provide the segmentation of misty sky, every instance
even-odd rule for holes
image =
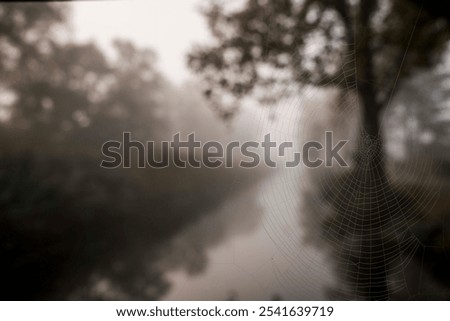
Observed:
[[[136,0],[134,1],[79,1],[71,4],[73,13],[72,22],[76,39],[81,41],[88,40],[94,40],[104,48],[108,48],[113,38],[123,38],[131,40],[140,46],[149,47],[156,51],[158,58],[158,66],[165,76],[178,85],[189,78],[189,72],[186,66],[186,54],[195,43],[203,43],[210,37],[205,20],[201,15],[199,11],[201,0],[187,0],[183,1],[171,0]]]

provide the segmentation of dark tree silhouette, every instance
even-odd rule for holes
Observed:
[[[349,234],[342,230],[331,236],[331,243],[344,245],[346,239],[354,245],[342,250],[341,257],[342,265],[348,265],[349,258],[354,257],[355,268],[349,269],[342,278],[356,286],[355,298],[380,299],[389,299],[388,282],[388,270],[392,260],[385,258],[399,256],[394,253],[387,253],[385,249],[390,247],[383,235],[388,233],[396,208],[400,211],[411,211],[411,199],[397,195],[387,176],[380,121],[380,117],[402,81],[415,70],[433,65],[438,62],[450,36],[448,20],[435,17],[446,17],[440,1],[429,2],[402,0],[393,1],[387,0],[348,1],[344,0],[307,0],[303,1],[283,0],[247,0],[243,6],[235,8],[216,2],[204,11],[215,40],[213,45],[196,48],[189,57],[190,67],[204,76],[209,86],[205,93],[211,98],[221,100],[230,95],[238,100],[247,95],[252,95],[263,99],[277,97],[277,88],[285,95],[290,85],[336,88],[341,92],[341,104],[345,104],[346,94],[352,93],[357,96],[361,122],[360,131],[351,172],[332,184],[323,192],[334,209],[333,226],[349,226]]]

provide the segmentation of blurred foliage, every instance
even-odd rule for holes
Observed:
[[[207,84],[207,95],[220,99],[228,94],[238,97],[251,93],[265,101],[273,102],[285,95],[299,90],[291,84],[337,87],[347,90],[358,90],[362,95],[365,87],[370,87],[376,109],[386,104],[398,82],[416,68],[427,66],[435,62],[450,36],[450,31],[446,19],[437,19],[410,0],[381,0],[357,1],[335,0],[307,0],[303,1],[287,0],[276,1],[266,0],[248,0],[241,6],[233,6],[218,0],[204,10],[214,41],[212,45],[200,46],[189,55],[189,63],[192,69],[203,74]]]
[[[127,41],[117,40],[114,44],[115,55],[108,57],[93,43],[73,43],[64,36],[68,9],[65,4],[49,3],[1,3],[0,9],[0,254],[3,258],[0,270],[0,298],[17,300],[32,299],[158,299],[168,290],[169,284],[164,275],[168,267],[160,265],[161,258],[171,254],[164,251],[174,235],[219,205],[229,195],[237,192],[230,170],[182,169],[169,167],[165,169],[118,169],[113,171],[100,168],[101,146],[106,140],[121,139],[123,131],[131,132],[134,139],[158,141],[169,134],[170,107],[174,109],[172,96],[177,95],[176,90],[157,72],[155,55],[151,50],[139,48]],[[176,262],[189,271],[198,272],[205,266],[205,255],[196,255],[194,259]],[[194,101],[188,99],[181,103],[190,104]]]

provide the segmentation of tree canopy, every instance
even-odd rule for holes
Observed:
[[[212,45],[200,46],[191,53],[189,61],[191,67],[205,76],[210,87],[207,92],[210,96],[231,93],[235,96],[241,97],[251,92],[262,97],[268,92],[271,96],[275,87],[284,94],[289,84],[310,85],[324,87],[337,87],[348,90],[355,90],[374,101],[377,110],[388,102],[399,81],[414,69],[427,66],[436,62],[450,35],[448,24],[445,19],[436,19],[432,12],[427,11],[413,1],[403,0],[392,1],[388,0],[349,1],[343,0],[283,0],[279,1],[261,0],[247,0],[243,6],[233,8],[224,2],[216,1],[204,11],[215,41]]]

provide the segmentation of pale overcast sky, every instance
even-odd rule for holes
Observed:
[[[186,66],[186,54],[195,43],[203,43],[211,38],[204,19],[198,10],[201,2],[197,0],[133,0],[129,1],[79,1],[71,4],[73,13],[72,22],[76,39],[81,41],[93,39],[106,49],[114,38],[126,38],[141,46],[150,47],[156,51],[158,58],[158,67],[163,73],[167,77],[175,83],[180,84],[189,78],[189,71]]]

